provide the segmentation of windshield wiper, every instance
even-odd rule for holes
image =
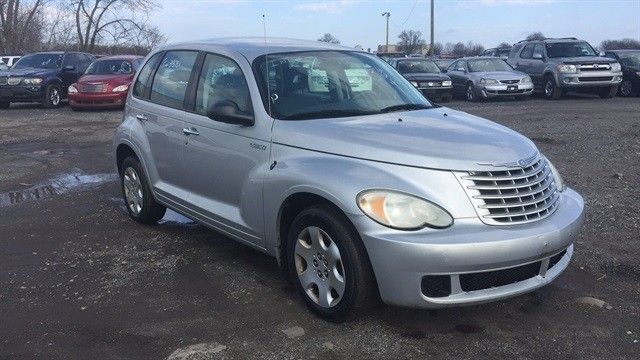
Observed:
[[[406,110],[413,110],[430,109],[434,107],[432,106],[431,106],[423,104],[412,103],[408,103],[406,104],[400,104],[387,107],[384,108],[379,111],[381,113],[385,113]]]
[[[304,112],[285,116],[280,119],[285,120],[298,120],[315,119],[328,117],[329,118],[340,117],[357,116],[374,114],[375,112],[371,111],[357,110],[320,110],[322,111]]]

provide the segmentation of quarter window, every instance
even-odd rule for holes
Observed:
[[[539,55],[540,57],[544,57],[544,49],[542,45],[540,44],[536,44],[533,51],[533,55]]]
[[[170,107],[177,108],[182,108],[186,92],[197,55],[197,52],[191,51],[171,51],[166,53],[157,70],[151,87],[150,100],[156,103]]]
[[[237,104],[239,113],[244,114],[251,114],[250,95],[244,74],[236,63],[232,60],[228,58],[216,55],[208,54],[206,56],[198,83],[196,98],[195,111],[200,114],[206,115],[210,107],[222,101],[232,101]]]
[[[149,79],[159,60],[162,54],[160,53],[154,55],[149,59],[140,72],[137,78],[133,88],[133,95],[137,97],[142,97],[146,94],[149,87]]]

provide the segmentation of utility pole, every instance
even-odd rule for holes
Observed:
[[[434,46],[434,0],[431,0],[431,11],[430,36],[430,43],[429,54],[433,56]]]
[[[390,12],[383,12],[382,15],[386,17],[386,41],[385,52],[388,53],[389,51],[389,22]]]

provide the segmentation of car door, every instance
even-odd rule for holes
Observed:
[[[531,70],[531,62],[535,44],[531,43],[525,45],[519,55],[516,59],[515,65],[512,67],[516,70],[526,73],[531,76],[532,75]]]
[[[451,64],[447,72],[447,76],[448,74],[452,80],[453,88],[453,92],[458,95],[465,93],[466,89],[466,62],[463,60],[459,60]]]
[[[76,53],[66,53],[63,58],[62,65],[61,73],[61,77],[63,84],[63,92],[66,93],[66,89],[78,79],[80,75],[80,71],[79,67],[80,61],[80,55]]]
[[[533,47],[532,58],[528,61],[530,62],[528,74],[529,74],[533,82],[536,87],[542,87],[543,78],[543,74],[546,66],[546,59],[545,50],[543,44],[538,43]]]
[[[159,53],[150,58],[141,71],[134,85],[131,99],[128,103],[128,114],[144,128],[145,138],[147,147],[145,165],[149,179],[159,200],[182,210],[186,206],[188,194],[186,190],[186,182],[183,163],[183,153],[185,142],[185,137],[183,133],[185,113],[183,107],[188,86],[198,53],[194,51],[168,51],[163,53]]]
[[[184,159],[185,175],[188,181],[190,207],[200,216],[200,220],[224,232],[229,233],[240,239],[263,247],[262,184],[262,174],[267,171],[270,152],[271,124],[257,123],[252,126],[246,126],[222,122],[207,116],[209,110],[213,105],[231,101],[237,105],[237,112],[253,117],[253,105],[246,75],[252,73],[248,62],[244,61],[240,64],[231,58],[220,54],[206,53],[203,58],[192,105],[192,112],[185,117],[186,142]],[[252,98],[259,98],[259,94],[255,93]]]

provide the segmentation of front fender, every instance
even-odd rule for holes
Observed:
[[[474,209],[461,186],[452,172],[444,170],[435,170],[376,162],[329,154],[276,144],[272,144],[273,158],[276,162],[276,166],[266,174],[264,188],[265,230],[265,248],[276,256],[279,243],[278,222],[281,207],[288,197],[297,193],[309,193],[323,197],[342,210],[355,225],[364,215],[357,205],[356,198],[361,191],[369,189],[388,189],[412,194],[433,202],[443,207],[455,218],[477,217]]]

